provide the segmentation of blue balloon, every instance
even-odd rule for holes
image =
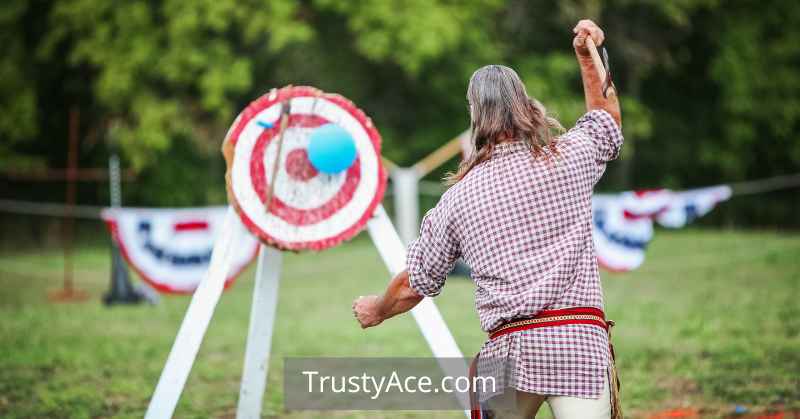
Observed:
[[[328,174],[334,174],[339,173],[349,168],[354,162],[356,158],[357,152],[354,140],[348,132],[338,125],[332,123],[328,123],[317,128],[311,133],[308,149],[308,157],[312,165],[320,172]]]

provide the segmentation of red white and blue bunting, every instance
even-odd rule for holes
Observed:
[[[202,207],[198,208],[164,209],[123,208],[105,209],[102,216],[128,264],[138,273],[141,278],[162,293],[188,294],[194,291],[207,272],[215,239],[223,226],[227,207]],[[253,237],[247,234],[245,240],[236,244],[239,250],[235,252],[230,271],[225,286],[230,286],[241,271],[245,269],[255,257],[260,243]]]
[[[653,236],[653,221],[666,228],[681,228],[695,219],[708,213],[719,203],[730,198],[732,191],[728,185],[717,186],[681,191],[674,191],[663,189],[633,191],[616,194],[598,194],[593,197],[593,236],[595,249],[600,267],[613,272],[624,272],[638,268],[644,261],[646,248]]]
[[[102,215],[124,258],[143,280],[162,293],[188,294],[193,292],[203,278],[208,268],[214,241],[222,226],[226,211],[226,207],[205,207],[199,208],[164,209],[121,208],[106,209]],[[726,185],[681,191],[663,189],[594,195],[593,202],[594,245],[600,266],[608,271],[623,272],[636,269],[644,262],[646,249],[653,236],[653,222],[668,228],[680,228],[712,210],[717,204],[730,198],[732,189]],[[231,285],[240,272],[244,270],[257,255],[259,243],[255,237],[248,235],[243,243],[237,244],[241,250],[236,253],[226,287]]]

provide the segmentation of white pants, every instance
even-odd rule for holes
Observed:
[[[531,412],[539,410],[543,401],[548,404],[555,419],[611,419],[611,400],[609,384],[608,380],[605,380],[603,390],[599,398],[595,399],[589,399],[567,396],[549,396],[543,397],[539,396],[531,398],[527,403],[523,403],[524,407],[518,405],[522,410],[513,411],[509,410],[494,410],[491,417],[499,419],[512,418],[517,418],[532,419],[529,417],[525,417],[525,412]],[[493,404],[490,399],[489,406]]]
[[[597,399],[587,399],[565,396],[548,396],[545,400],[548,404],[555,419],[610,419],[611,415],[611,400],[608,380],[605,380],[605,384],[601,396]]]

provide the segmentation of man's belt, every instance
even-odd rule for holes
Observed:
[[[614,322],[606,319],[602,310],[591,307],[577,307],[572,308],[553,310],[545,310],[530,318],[515,320],[504,324],[489,333],[489,338],[493,339],[506,334],[518,331],[544,327],[548,327],[573,324],[585,324],[599,327],[609,333],[609,350],[611,358],[609,362],[609,384],[611,396],[612,419],[623,419],[619,397],[619,391],[620,387],[615,365],[615,356],[613,347],[610,341],[610,328],[614,326]],[[480,402],[475,386],[473,384],[470,388],[470,401],[471,419],[482,419],[489,417]],[[474,383],[473,379],[477,373],[478,356],[475,356],[469,368],[470,382]]]
[[[577,307],[573,308],[550,310],[543,310],[533,317],[524,319],[515,320],[504,324],[489,333],[489,338],[493,339],[506,334],[518,331],[546,327],[574,324],[584,324],[598,326],[608,331],[609,327],[614,325],[612,321],[607,321],[602,310],[591,307]]]

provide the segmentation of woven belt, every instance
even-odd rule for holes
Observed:
[[[611,358],[609,364],[609,384],[611,396],[610,402],[613,419],[623,419],[619,398],[619,391],[620,387],[615,365],[615,356],[610,337],[610,328],[614,326],[614,322],[606,319],[602,310],[591,307],[577,307],[573,308],[542,311],[535,316],[531,318],[517,320],[504,324],[490,332],[489,338],[493,339],[506,334],[518,331],[537,328],[573,324],[585,324],[599,327],[609,333],[609,352]],[[482,419],[493,416],[486,415],[484,409],[481,405],[475,388],[471,386],[470,397],[470,419]],[[470,382],[475,382],[471,379],[476,376],[478,356],[476,356],[470,366]]]
[[[613,326],[613,321],[606,321],[605,316],[602,310],[591,307],[578,307],[574,308],[551,310],[546,310],[539,312],[535,317],[512,321],[502,325],[489,333],[489,338],[493,339],[506,334],[518,331],[544,327],[548,327],[572,324],[585,324],[598,326],[608,331],[609,326]]]

